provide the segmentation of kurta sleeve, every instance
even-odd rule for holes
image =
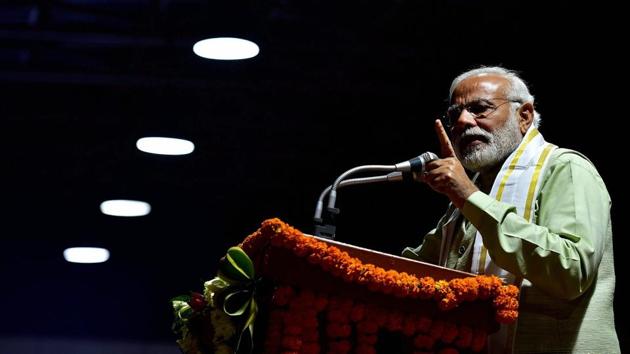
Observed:
[[[402,253],[402,256],[413,259],[429,263],[437,264],[439,260],[439,256],[441,243],[441,229],[436,228],[432,230],[424,236],[422,244],[416,248],[408,247],[405,248]]]
[[[430,231],[424,236],[420,245],[414,248],[410,247],[406,247],[402,252],[402,256],[405,257],[410,258],[429,263],[437,264],[439,261],[442,238],[442,227],[452,215],[454,210],[454,206],[451,203],[446,213],[438,222],[437,227]]]
[[[500,202],[481,192],[476,192],[467,199],[462,211],[464,215],[479,231],[491,257],[496,264],[517,276],[528,279],[533,285],[550,294],[563,299],[574,299],[587,290],[597,273],[604,249],[604,243],[610,220],[610,197],[601,178],[591,163],[577,153],[563,149],[548,168],[536,202],[538,207],[535,223],[529,222],[517,214],[515,206]]]

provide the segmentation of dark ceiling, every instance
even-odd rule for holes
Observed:
[[[599,4],[577,5],[569,1],[560,2],[435,0],[339,1],[52,0],[48,1],[3,1],[0,5],[0,82],[3,142],[2,245],[0,249],[0,301],[5,312],[0,327],[0,353],[43,353],[34,343],[47,343],[47,353],[177,353],[170,330],[170,297],[201,288],[203,280],[214,277],[218,257],[270,217],[278,217],[308,233],[314,232],[311,219],[318,194],[344,170],[363,164],[392,164],[429,150],[438,151],[431,122],[443,109],[450,80],[461,71],[480,65],[502,65],[520,71],[536,96],[547,140],[582,151],[594,161],[607,183],[614,202],[613,219],[622,222],[621,178],[615,175],[617,165],[610,157],[612,136],[607,104],[615,93],[606,88],[620,70],[617,48],[616,10]],[[430,229],[446,206],[446,200],[421,184],[351,187],[339,193],[338,240],[393,253],[418,242],[423,232]],[[229,62],[200,59],[191,50],[194,41],[212,36],[239,36],[257,41],[262,51],[253,59]],[[181,157],[150,155],[136,150],[135,141],[142,136],[166,136],[190,139],[197,145],[194,154]],[[117,218],[100,214],[99,202],[112,198],[139,199],[153,204],[152,214],[139,218]],[[64,247],[94,244],[111,249],[111,261],[97,265],[67,264],[62,257]],[[625,343],[627,321],[618,316],[619,333]],[[615,239],[616,251],[628,244],[619,231]],[[118,350],[102,349],[119,342],[137,343]]]

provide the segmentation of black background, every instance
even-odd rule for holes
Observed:
[[[451,79],[463,71],[481,65],[500,65],[519,71],[529,84],[542,117],[541,131],[549,142],[583,152],[596,164],[612,195],[618,286],[616,296],[617,329],[623,345],[628,337],[627,320],[620,315],[627,277],[620,265],[626,243],[622,229],[625,216],[621,172],[626,140],[613,138],[626,127],[625,104],[614,84],[624,84],[617,10],[604,3],[577,5],[568,1],[545,3],[518,1],[258,1],[80,1],[4,1],[0,6],[0,63],[2,138],[2,245],[0,249],[1,338],[59,338],[172,343],[170,297],[202,288],[202,282],[215,276],[217,259],[267,219],[276,216],[307,233],[313,233],[312,216],[318,194],[343,171],[362,164],[393,164],[439,147],[431,125],[444,109]],[[339,193],[338,240],[397,254],[405,246],[418,244],[423,233],[433,227],[448,201],[420,184],[404,183],[346,188]],[[196,39],[223,35],[241,36],[257,41],[262,51],[253,59],[231,62],[206,60],[193,55],[191,48]],[[179,157],[151,155],[136,150],[135,141],[142,136],[167,136],[191,139],[197,147],[193,154]],[[116,218],[100,214],[99,202],[112,198],[139,199],[153,204],[152,214],[139,218]],[[68,264],[62,259],[63,248],[82,245],[106,246],[113,253],[109,262],[97,265]]]

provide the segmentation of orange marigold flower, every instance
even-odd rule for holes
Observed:
[[[445,311],[450,310],[458,306],[459,302],[457,297],[456,297],[455,293],[451,292],[447,292],[443,298],[439,302],[438,306],[440,310]]]
[[[416,316],[412,315],[408,315],[404,318],[402,331],[404,335],[410,337],[414,335],[416,331]]]
[[[304,343],[302,347],[301,352],[303,354],[319,354],[321,349],[319,344],[317,343]]]
[[[356,281],[357,280],[361,273],[361,266],[354,262],[350,264],[349,264],[345,271],[341,276],[344,281],[351,283]]]
[[[350,320],[353,322],[357,322],[362,321],[365,315],[365,305],[360,303],[356,304],[355,303],[350,313]]]
[[[432,337],[432,336],[420,334],[414,338],[414,347],[417,349],[425,349],[429,350],[432,349],[435,343],[435,338]]]
[[[481,275],[476,277],[479,285],[479,298],[483,300],[495,296],[498,289],[503,286],[503,282],[498,277],[494,276],[487,276]]]
[[[457,349],[449,347],[444,347],[446,348],[442,348],[438,353],[439,354],[459,354],[459,352]]]
[[[299,300],[299,303],[305,307],[310,307],[311,305],[315,300],[315,294],[310,290],[306,289],[301,291],[299,295],[297,296],[297,300]]]
[[[306,244],[297,242],[294,247],[293,250],[296,256],[300,257],[304,257],[309,254],[311,253],[311,249]]]
[[[419,291],[419,295],[418,293],[420,299],[429,299],[433,297],[435,293],[436,288],[434,279],[430,277],[422,277],[416,285]]]
[[[305,310],[302,314],[302,326],[306,329],[317,328],[318,326],[317,312],[314,310]]]
[[[363,344],[364,345],[374,345],[376,344],[378,340],[378,336],[375,334],[359,334],[357,337],[357,341],[359,345]]]
[[[439,280],[435,282],[435,290],[434,297],[436,300],[440,300],[445,297],[448,293],[452,292],[449,286],[447,281],[443,280]]]
[[[319,294],[316,298],[314,302],[314,307],[317,312],[323,311],[327,306],[328,304],[328,299],[325,295]]]
[[[445,325],[444,330],[442,334],[441,339],[444,343],[452,343],[455,339],[457,336],[459,332],[457,327],[454,323],[448,322]]]
[[[369,310],[367,311],[368,315],[368,319],[372,321],[379,327],[380,327],[384,326],[387,320],[388,314],[383,308],[375,306],[370,306]]]
[[[293,324],[291,325],[289,325],[284,328],[284,333],[288,335],[298,337],[302,334],[303,330],[302,326],[301,326]]]
[[[255,252],[264,248],[264,246],[270,239],[259,230],[251,234],[244,240],[240,246],[248,255],[248,256],[253,257]]]
[[[347,324],[329,323],[326,327],[326,333],[328,338],[344,338],[350,336],[352,330],[351,326]]]
[[[298,351],[301,349],[302,345],[302,341],[299,337],[289,336],[284,336],[281,342],[282,347],[289,350],[294,351]]]
[[[510,284],[511,285],[502,286],[498,288],[498,296],[506,296],[516,298],[518,298],[520,292],[518,287],[515,286]]]
[[[463,325],[465,326],[460,326],[459,330],[458,337],[455,342],[455,346],[456,345],[460,348],[464,349],[470,347],[472,342],[473,336],[473,330],[468,326]]]
[[[356,354],[376,354],[376,349],[371,345],[359,344],[356,349]]]
[[[445,328],[445,322],[441,320],[437,320],[435,321],[434,321],[429,331],[429,335],[434,339],[436,339],[436,340],[441,338]]]
[[[432,325],[433,321],[430,317],[424,316],[420,316],[416,323],[416,330],[422,333],[428,333]]]
[[[301,316],[297,313],[288,311],[284,315],[284,322],[285,326],[294,325],[294,324],[299,325],[301,324],[302,320]]]
[[[479,290],[479,285],[477,281],[474,277],[469,277],[467,278],[457,278],[453,279],[449,282],[449,286],[455,294],[459,301],[459,302],[466,301],[473,301],[477,299]]]
[[[338,323],[346,323],[350,321],[346,312],[338,309],[332,309],[326,313],[326,318],[327,316],[328,321]]]
[[[512,297],[504,296],[497,296],[493,301],[493,306],[498,309],[505,310],[517,310],[519,307],[519,303],[517,299]]]
[[[345,340],[341,340],[339,341],[333,341],[328,343],[329,345],[329,349],[334,353],[348,353],[351,349],[351,344],[349,341]]]
[[[518,317],[518,311],[512,310],[498,310],[496,313],[495,320],[496,318],[497,322],[507,324],[514,323]]]
[[[351,309],[352,309],[353,303],[352,299],[347,298],[343,298],[339,296],[331,296],[329,299],[329,308],[332,309],[343,311],[347,313],[349,313]]]
[[[358,276],[356,280],[359,284],[366,284],[370,282],[371,278],[371,272],[373,272],[375,268],[375,266],[371,264],[366,264],[361,267],[361,269],[360,273]]]
[[[315,329],[307,331],[302,335],[302,338],[305,343],[308,342],[318,342],[319,338],[319,331]]]
[[[283,247],[284,241],[283,237],[280,235],[273,235],[275,236],[271,237],[271,245],[275,247]]]
[[[473,337],[471,345],[471,349],[475,352],[479,352],[485,347],[487,338],[487,333],[484,329],[480,328],[475,328],[473,331]]]
[[[322,260],[322,255],[316,252],[313,252],[307,256],[307,261],[312,264],[320,264]]]
[[[288,286],[281,286],[276,288],[272,296],[272,303],[276,306],[284,306],[288,304],[292,299],[294,295],[294,291],[292,287]]]
[[[358,333],[370,334],[374,334],[378,332],[379,327],[375,322],[367,320],[368,321],[362,321],[357,323],[356,327]]]
[[[330,254],[323,256],[320,263],[320,267],[326,272],[330,272],[334,265],[334,261],[335,261]]]
[[[385,325],[385,326],[387,330],[392,332],[401,331],[403,327],[403,318],[402,314],[396,311],[395,311],[388,313]]]
[[[372,292],[379,292],[381,288],[380,284],[376,282],[371,282],[367,284],[368,290]]]

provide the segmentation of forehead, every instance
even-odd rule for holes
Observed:
[[[506,97],[509,85],[509,80],[501,76],[494,74],[483,74],[467,78],[459,83],[453,92],[451,100],[453,102],[463,102],[473,100],[479,98],[489,98]]]

